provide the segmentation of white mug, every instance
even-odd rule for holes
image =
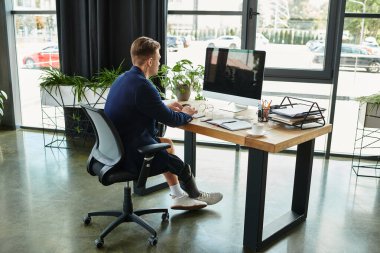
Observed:
[[[263,135],[265,131],[265,126],[263,125],[254,123],[253,125],[252,123],[252,126],[251,131],[253,135]]]

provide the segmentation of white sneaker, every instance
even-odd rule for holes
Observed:
[[[204,202],[208,203],[206,204],[209,205],[213,205],[217,203],[222,200],[223,196],[222,194],[217,192],[213,193],[208,193],[200,191],[201,195],[194,199]]]
[[[194,210],[203,208],[207,206],[207,203],[195,199],[189,198],[187,194],[185,194],[181,196],[175,196],[171,195],[173,202],[173,206],[172,204],[171,209],[180,210]]]

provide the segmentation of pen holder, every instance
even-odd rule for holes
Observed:
[[[261,122],[268,122],[269,112],[269,108],[263,108],[259,110],[258,113],[258,121]]]

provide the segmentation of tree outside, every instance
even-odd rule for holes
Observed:
[[[380,41],[380,21],[377,19],[369,19],[365,18],[361,19],[357,18],[345,18],[345,29],[351,33],[352,37],[352,43],[360,44],[364,41],[366,37],[372,37],[376,38],[378,44]],[[346,13],[380,13],[380,0],[347,0],[346,5]]]

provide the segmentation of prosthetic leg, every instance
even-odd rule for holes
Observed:
[[[178,176],[181,188],[188,194],[190,198],[196,198],[200,196],[201,194],[197,187],[194,176],[192,174],[190,166],[187,164],[186,163],[184,167],[181,171]]]

